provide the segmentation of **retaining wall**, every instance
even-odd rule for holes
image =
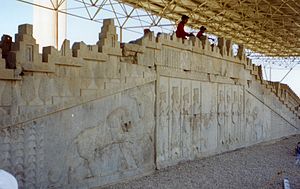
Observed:
[[[16,175],[21,188],[90,188],[124,180],[152,172],[157,168],[165,167],[183,161],[211,155],[298,133],[300,125],[299,98],[287,85],[263,80],[260,67],[254,65],[244,56],[244,47],[240,44],[237,56],[232,55],[232,41],[220,38],[218,46],[211,46],[206,38],[202,41],[197,39],[181,40],[163,33],[156,37],[151,33],[131,43],[119,44],[113,20],[105,20],[98,41],[95,45],[87,45],[82,42],[74,43],[71,49],[68,39],[64,42],[60,50],[50,47],[44,47],[42,55],[38,53],[38,46],[32,36],[32,25],[21,25],[7,57],[0,60],[0,167]]]

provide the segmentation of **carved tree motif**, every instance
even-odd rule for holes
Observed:
[[[10,171],[12,169],[11,154],[11,143],[10,128],[6,128],[8,129],[2,129],[0,132],[0,166],[1,166],[0,168],[6,170]]]
[[[37,174],[36,176],[37,164],[37,156],[36,131],[36,125],[32,125],[34,126],[26,127],[25,126],[24,138],[25,142],[23,143],[25,144],[24,149],[26,153],[25,152],[25,157],[24,164],[26,165],[24,170],[25,178],[25,188],[36,188],[36,180]]]
[[[11,139],[12,137],[11,143],[12,141],[11,148],[11,158],[12,174],[15,175],[15,176],[18,181],[19,188],[24,188],[25,177],[24,168],[24,162],[25,158],[24,149],[24,128],[20,126],[12,128],[11,133]]]

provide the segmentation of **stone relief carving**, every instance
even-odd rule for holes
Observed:
[[[258,136],[258,130],[256,128],[257,125],[255,124],[256,122],[257,116],[258,118],[258,112],[259,114],[258,109],[258,108],[259,107],[255,106],[254,107],[251,114],[252,116],[252,123],[251,127],[252,126],[251,130],[252,130],[251,140],[254,141],[256,141]]]
[[[200,88],[194,88],[193,91],[193,100],[192,109],[192,113],[194,117],[199,116],[201,112],[201,108],[200,95]]]
[[[179,87],[172,87],[171,100],[172,107],[171,110],[171,126],[170,124],[171,129],[171,133],[168,133],[172,136],[170,137],[171,139],[171,155],[172,159],[178,159],[180,156],[180,137],[181,133],[180,116],[180,104],[179,91]]]
[[[52,90],[51,89],[52,79],[41,78],[40,84],[39,87],[39,92],[38,90],[39,97],[43,102],[44,104],[51,99],[51,94]]]
[[[64,155],[66,158],[62,167],[59,168],[51,167],[48,172],[48,177],[51,187],[73,183],[74,184],[89,179],[110,176],[117,174],[121,171],[130,171],[138,169],[143,169],[143,166],[153,165],[153,126],[149,119],[152,120],[154,115],[143,113],[145,108],[153,113],[154,109],[152,98],[145,94],[138,97],[136,92],[126,91],[121,96],[117,97],[121,104],[112,110],[107,112],[106,116],[101,115],[95,122],[95,125],[88,126],[84,129],[76,128],[79,126],[73,125],[77,130],[72,138],[67,139],[68,146],[65,147],[67,151]],[[150,88],[143,87],[149,93]],[[152,107],[148,104],[152,103]]]
[[[240,114],[239,109],[239,105],[240,101],[239,100],[238,91],[233,91],[233,99],[232,104],[231,111],[232,131],[232,143],[237,143],[239,142],[240,130],[240,125],[239,118]]]
[[[271,136],[270,132],[271,134],[271,128],[272,130],[271,123],[271,114],[270,110],[267,110],[266,112],[268,116],[267,115],[267,119],[264,120],[264,130],[263,135],[264,139],[269,139],[270,135]]]
[[[177,59],[177,61],[179,60],[179,63],[178,63],[182,69],[186,70],[190,70],[189,64],[191,61],[190,62],[190,57],[191,57],[188,52],[184,51],[185,52],[179,51],[177,54],[179,55],[179,59]]]
[[[11,170],[11,143],[10,128],[8,128],[0,130],[0,142],[1,146],[0,151],[0,164],[2,169],[7,170]]]
[[[215,112],[211,109],[209,113],[206,113],[202,114],[201,125],[200,131],[201,135],[200,142],[201,140],[201,151],[207,151],[209,148],[208,144],[210,139],[209,135],[206,133],[210,132],[211,127],[214,122],[215,117],[216,119]]]
[[[0,107],[1,105],[6,106],[10,106],[12,103],[12,87],[11,83],[0,83]],[[1,110],[2,108],[2,113],[5,114],[7,113],[2,107]]]
[[[239,124],[238,128],[240,138],[239,136],[239,142],[241,145],[244,141],[245,143],[245,134],[244,117],[244,95],[243,90],[241,87],[239,90],[239,99],[238,110]]]
[[[5,107],[0,107],[0,116],[3,116],[8,115],[7,109],[6,111],[4,108]]]
[[[227,76],[228,74],[228,64],[223,62],[221,65],[221,75],[223,76]]]
[[[246,142],[251,142],[252,128],[253,122],[252,111],[252,107],[250,98],[249,97],[246,99],[245,108],[245,119],[246,123],[245,128],[246,126],[245,131],[245,138]]]
[[[213,87],[214,86],[208,86],[208,83],[204,83],[200,86],[202,86],[201,101],[202,110],[201,117],[200,138],[200,142],[201,149],[200,147],[201,152],[205,153],[213,149],[217,148],[218,140],[218,127],[219,129],[217,118],[218,115],[217,112],[218,103],[217,105],[218,98],[211,98],[210,94],[214,94],[214,96],[217,96],[217,86]]]
[[[168,125],[168,118],[169,108],[167,100],[167,94],[166,92],[162,92],[160,93],[159,108],[159,115],[161,119],[160,120],[160,125],[162,126],[166,126]],[[167,118],[167,119],[163,119],[166,118]]]
[[[225,150],[228,144],[232,145],[242,140],[241,145],[247,145],[265,139],[270,128],[271,136],[271,121],[267,122],[260,117],[265,107],[256,99],[249,95],[244,107],[244,91],[236,89],[238,85],[248,86],[247,90],[255,90],[259,83],[252,79],[253,73],[242,72],[243,61],[237,63],[225,58],[215,57],[217,51],[208,54],[197,47],[182,48],[180,43],[176,44],[166,38],[167,43],[157,41],[149,48],[148,44],[139,47],[145,49],[144,55],[138,56],[137,61],[138,65],[120,64],[121,50],[117,40],[117,36],[113,28],[108,28],[111,23],[103,27],[113,31],[106,30],[98,44],[100,48],[92,53],[98,57],[87,57],[85,52],[77,53],[76,62],[86,62],[77,67],[70,67],[62,62],[53,66],[53,70],[46,64],[36,64],[40,55],[36,51],[36,45],[31,45],[33,38],[22,40],[25,49],[19,49],[17,53],[24,52],[28,60],[33,61],[34,66],[32,70],[26,70],[20,78],[4,76],[5,80],[1,77],[0,90],[0,113],[5,123],[7,118],[13,119],[10,124],[16,124],[11,128],[0,129],[0,166],[16,174],[22,188],[34,188],[61,187],[95,177],[103,177],[138,169],[146,163],[153,163],[153,152],[154,112],[159,113],[157,121],[160,125],[161,149],[158,153],[162,161],[170,161],[189,156],[192,151],[200,156],[203,151],[217,151],[216,146]],[[60,131],[66,129],[65,120],[70,121],[64,118],[69,110],[62,110],[64,100],[79,108],[81,103],[86,103],[84,94],[94,94],[93,92],[101,94],[107,105],[99,116],[94,116],[92,124],[86,125],[74,124],[70,133],[57,136],[62,142],[69,143],[57,151],[67,151],[60,156],[64,159],[53,167],[44,164],[49,162],[48,156],[55,155],[57,145],[47,145],[53,150],[45,149],[44,145],[53,142],[44,127],[52,128],[54,122],[60,122],[56,129]],[[106,99],[113,93],[115,89],[127,82],[145,80],[144,85],[149,82],[150,76],[160,81],[159,70],[164,70],[164,76],[168,81],[168,85],[156,93],[154,86],[145,89],[139,93],[127,89],[120,93],[128,95],[124,98]],[[292,122],[298,121],[288,109],[283,109],[281,114]],[[43,124],[26,120],[36,117],[46,120],[54,117],[54,121]],[[275,98],[266,98],[273,108],[287,108],[278,101],[272,102]],[[221,83],[219,76],[225,76],[228,80],[233,80],[237,85]],[[231,41],[227,41],[226,46],[227,55],[232,58]],[[66,50],[65,46],[60,53],[64,55],[74,53],[75,48]],[[269,112],[268,116],[277,118],[279,127],[287,123]],[[209,81],[205,78],[207,74],[215,74],[216,81]],[[189,70],[190,62],[192,68],[198,68],[195,73],[182,72]],[[144,67],[145,63],[140,61],[151,61],[151,69]],[[246,66],[252,72],[256,71],[250,61]],[[159,110],[154,107],[155,96],[159,96],[158,102]],[[239,74],[232,73],[235,69],[235,65],[239,66]],[[286,92],[278,97],[289,100]],[[174,74],[167,73],[177,70],[178,76],[175,80]],[[99,91],[85,91],[81,93],[80,89],[94,89]],[[86,46],[87,50],[93,50],[97,46]],[[35,109],[38,104],[46,113]],[[56,100],[52,97],[73,97]],[[4,70],[3,75],[9,74],[12,70]],[[92,112],[79,112],[86,116]],[[49,115],[56,111],[57,117]],[[53,64],[55,60],[49,60],[48,64]],[[206,81],[207,88],[201,88]],[[136,88],[143,88],[138,83]],[[206,92],[206,99],[201,98]],[[98,50],[104,53],[98,55]],[[158,66],[163,63],[164,68]],[[202,72],[200,76],[196,72]],[[43,150],[47,150],[46,155]]]
[[[246,119],[246,136],[247,142],[255,142],[257,138],[257,132],[255,123],[258,116],[258,108],[256,104],[253,107],[252,105],[253,101],[249,98],[247,98],[246,103],[246,109],[245,113]]]
[[[33,120],[33,124],[37,126],[34,127],[35,132],[32,132],[35,134],[35,138],[36,150],[35,149],[36,155],[35,154],[36,162],[36,170],[35,174],[36,188],[44,189],[47,188],[48,182],[47,177],[47,173],[45,165],[46,164],[45,159],[45,141],[44,137],[45,133],[45,126],[43,122],[37,123],[34,121]]]
[[[121,107],[112,111],[106,118],[105,122],[100,121],[96,127],[85,129],[76,136],[73,142],[75,144],[76,154],[81,160],[74,164],[69,164],[69,177],[73,182],[79,179],[82,180],[99,176],[111,175],[121,170],[126,170],[136,168],[139,164],[136,159],[131,146],[134,142],[130,133],[133,128],[133,121],[127,108]]]
[[[45,177],[43,165],[44,165],[43,156],[44,154],[42,149],[43,147],[43,134],[39,131],[44,128],[37,126],[35,121],[31,122],[32,126],[24,125],[20,125],[12,128],[10,127],[0,130],[0,168],[8,171],[12,173],[17,178],[20,189],[25,188],[46,188],[47,185],[44,179]]]
[[[225,139],[225,146],[228,150],[231,144],[232,146],[233,139],[232,141],[233,134],[231,124],[232,126],[231,115],[231,107],[232,103],[231,98],[231,87],[233,86],[228,86],[226,92],[225,112],[225,123],[224,127]]]
[[[225,118],[225,101],[224,92],[221,90],[219,90],[218,97],[218,104],[217,111],[218,117],[217,115],[218,124],[219,126],[224,124]]]
[[[41,105],[45,104],[43,102],[40,98],[39,91],[40,93],[39,88],[41,85],[41,78],[37,77],[34,77],[34,81],[35,95],[34,95],[35,97],[33,101],[31,103],[34,105]]]
[[[259,141],[263,139],[263,137],[265,137],[264,123],[263,122],[260,118],[259,113],[260,115],[259,108],[256,106],[253,111],[254,117],[255,118],[254,121],[255,137],[255,141]]]
[[[159,159],[162,161],[164,161],[168,159],[168,149],[169,147],[168,142],[168,138],[166,138],[166,136],[168,137],[169,135],[169,107],[167,99],[167,92],[165,91],[161,91],[159,97],[160,97],[159,102],[159,125],[161,129],[160,129],[159,146],[158,152],[159,154]],[[161,90],[163,90],[162,87]]]
[[[189,115],[190,113],[190,108],[191,110],[190,103],[190,96],[189,98],[190,92],[189,94],[190,90],[189,92],[190,89],[188,87],[184,87],[183,92],[184,93],[183,96],[183,108],[182,115]]]
[[[25,175],[24,172],[24,160],[25,156],[24,151],[24,128],[19,126],[11,129],[11,169],[13,176],[14,174],[17,180],[18,180],[19,188],[24,188]]]
[[[233,124],[237,124],[238,122],[239,117],[238,113],[239,109],[238,105],[239,103],[237,92],[238,91],[234,91],[233,98],[232,109],[231,107],[232,114],[231,112],[232,119],[231,119]]]
[[[232,107],[232,122],[234,129],[234,140],[236,144],[240,145],[243,139],[242,134],[242,119],[243,111],[242,107],[243,101],[243,94],[240,88],[237,88],[236,92],[235,90],[234,93],[234,97]]]
[[[21,86],[21,95],[24,100],[27,103],[25,104],[29,104],[32,100],[33,101],[35,97],[35,90],[34,81],[33,77],[24,77],[23,84]]]
[[[24,185],[25,188],[35,188],[37,183],[36,182],[37,164],[36,165],[37,159],[37,141],[36,137],[37,137],[36,129],[36,125],[31,126],[33,127],[26,127],[26,129],[24,131],[24,141],[25,139],[24,146],[24,150],[26,154],[25,156],[24,163],[25,167],[24,165],[24,174],[26,178],[26,181]]]
[[[95,73],[99,70],[97,70],[91,65],[89,66],[88,67],[88,71],[89,69],[88,73],[91,75],[88,75],[88,77],[90,80],[90,82],[87,88],[90,89],[97,89],[98,87],[95,81],[95,80],[97,73]]]
[[[63,166],[50,166],[48,172],[49,187],[55,187],[61,185],[74,184],[70,186],[77,186],[78,181],[90,182],[87,180],[103,177],[113,177],[119,174],[120,171],[125,172],[129,172],[150,167],[153,163],[153,130],[154,126],[152,121],[154,117],[154,103],[153,97],[148,97],[153,95],[154,86],[149,84],[133,90],[128,90],[108,98],[106,101],[99,101],[93,104],[85,104],[76,110],[85,115],[78,120],[85,121],[87,125],[83,127],[77,122],[73,122],[74,128],[64,141],[67,145],[62,146],[64,152],[60,155],[64,157],[63,163],[57,162]],[[95,116],[95,112],[101,109],[99,117]],[[111,106],[115,108],[110,109],[105,109]],[[66,126],[62,127],[64,133]],[[89,118],[93,119],[92,123]],[[105,108],[103,110],[102,104]]]
[[[193,147],[193,151],[194,155],[199,154],[201,150],[201,144],[206,142],[202,140],[201,139],[201,118],[202,118],[201,114],[201,110],[200,93],[200,88],[194,88],[193,91],[193,98],[192,96],[193,101],[192,106],[192,113],[191,118],[192,116],[191,130]]]
[[[139,95],[133,94],[129,94],[128,97],[130,100],[128,101],[132,102],[132,105],[131,106],[135,106],[131,108],[136,110],[136,111],[132,113],[135,119],[143,119],[145,116],[145,108],[146,104],[145,106],[146,99],[139,97],[137,96]],[[147,95],[145,94],[144,94],[145,96]],[[150,105],[149,103],[148,105]],[[127,105],[129,106],[131,105]]]
[[[183,90],[182,102],[183,102],[182,112],[181,121],[182,119],[181,131],[182,151],[182,155],[189,158],[191,155],[191,143],[192,145],[191,136],[192,138],[191,131],[191,106],[190,91],[191,89],[187,87],[184,87]]]
[[[224,125],[225,127],[225,95],[223,90],[219,90],[218,95],[217,112],[218,130],[218,137],[219,145],[224,145],[226,141],[225,140]]]

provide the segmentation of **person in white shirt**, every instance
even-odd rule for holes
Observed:
[[[0,171],[0,189],[18,189],[18,184],[16,178],[11,174],[6,171],[2,170],[1,168]]]

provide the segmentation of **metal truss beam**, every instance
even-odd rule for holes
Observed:
[[[198,30],[200,26],[204,25],[208,28],[207,32],[211,34],[230,39],[237,44],[243,44],[253,52],[259,53],[265,56],[276,57],[284,57],[295,56],[300,58],[300,3],[296,0],[142,0],[69,0],[67,1],[77,5],[63,10],[60,6],[67,0],[47,0],[53,5],[47,7],[33,3],[32,0],[16,0],[23,2],[69,15],[100,23],[106,18],[105,13],[109,13],[110,17],[115,19],[120,31],[122,42],[122,31],[125,30],[140,33],[136,28],[144,28],[159,27],[164,31],[168,33],[173,32],[182,15],[188,15],[190,18],[188,25],[190,28]]]
[[[158,0],[148,0],[144,1],[130,0],[119,0],[125,3],[139,7],[155,14],[159,14],[167,19],[178,21],[183,14],[188,14],[191,18],[189,24],[190,27],[197,28],[202,25],[206,25],[208,29],[211,33],[233,39],[237,43],[243,43],[249,48],[255,51],[269,55],[278,56],[300,55],[300,46],[298,41],[300,34],[300,15],[299,17],[300,7],[298,2],[294,0],[213,0]],[[161,15],[161,9],[165,14]],[[172,13],[168,15],[168,9]],[[173,5],[172,10],[169,8]]]

